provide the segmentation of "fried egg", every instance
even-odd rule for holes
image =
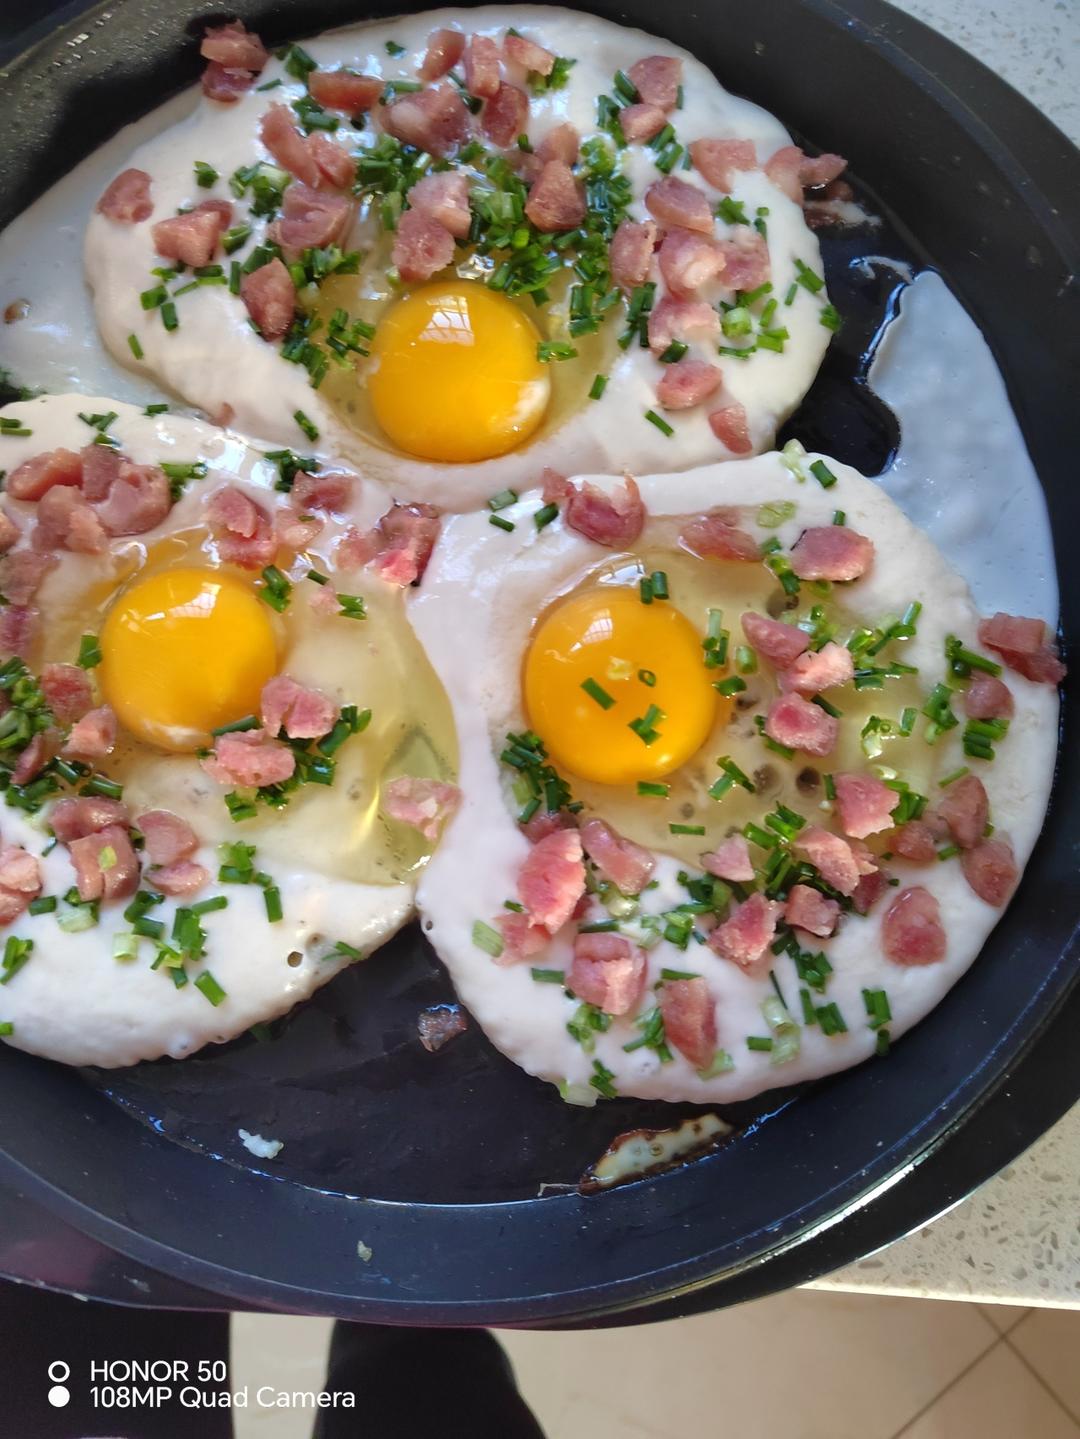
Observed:
[[[452,720],[441,687],[405,620],[401,591],[369,570],[341,571],[336,564],[344,535],[369,532],[390,502],[376,483],[355,481],[339,510],[300,520],[280,463],[206,423],[96,398],[51,395],[4,410],[9,485],[22,462],[59,448],[77,453],[99,436],[139,465],[165,465],[178,495],[164,520],[142,534],[112,538],[96,553],[60,550],[31,601],[41,616],[23,650],[30,675],[81,659],[93,686],[95,705],[109,705],[119,720],[112,753],[73,770],[64,758],[21,787],[5,768],[4,845],[24,847],[39,862],[44,901],[8,924],[0,940],[33,943],[16,974],[0,971],[0,1020],[9,1044],[70,1063],[115,1066],[164,1055],[180,1057],[280,1014],[392,936],[412,913],[414,886],[432,843],[385,813],[386,785],[401,775],[452,780],[457,759]],[[88,791],[122,801],[134,822],[148,811],[167,810],[191,826],[199,846],[188,858],[210,872],[197,892],[133,906],[130,895],[92,907],[78,906],[72,852],[49,832],[56,803]],[[203,762],[231,730],[241,739],[258,725],[266,682],[282,674],[327,698],[336,717],[355,721],[323,739],[291,740],[307,783],[220,783]],[[298,546],[270,546],[259,569],[239,565],[214,517],[214,497],[225,487],[258,503],[280,523],[308,525]],[[21,536],[0,564],[0,586],[17,576],[41,502],[13,499],[10,490],[4,505]],[[185,948],[176,930],[194,905],[205,940],[180,964],[161,947]],[[146,856],[139,893],[154,895],[156,869]],[[58,720],[48,750],[59,747],[67,727]]]
[[[970,855],[998,856],[1004,840],[1021,871],[1041,826],[1053,769],[1057,692],[1005,669],[1016,712],[987,750],[982,723],[965,720],[965,689],[998,659],[978,643],[979,618],[965,583],[877,485],[834,460],[793,452],[637,480],[647,516],[641,534],[624,548],[603,548],[559,518],[538,526],[536,492],[497,511],[450,518],[409,618],[449,694],[459,740],[463,804],[417,888],[423,925],[468,1008],[502,1052],[578,1104],[616,1095],[705,1102],[728,1102],[846,1068],[884,1050],[929,1011],[974,960],[1008,896],[983,899],[967,878]],[[612,1013],[572,988],[576,949],[619,941],[642,969]],[[797,577],[800,536],[843,530],[847,549],[872,544],[872,560],[849,583]],[[825,830],[874,886],[832,889],[799,848],[798,835]],[[820,690],[820,705],[792,688],[797,670],[765,658],[777,636],[819,664],[839,650],[841,680]],[[603,821],[645,865],[632,892],[619,890],[589,846],[592,822]],[[968,834],[958,847],[941,819],[978,778],[986,792],[993,839]],[[756,894],[768,917],[766,946],[738,961],[724,925]],[[795,882],[832,901],[820,935],[784,922]],[[901,857],[896,824],[922,814],[934,839],[929,861]],[[705,555],[701,516],[738,531],[742,560]],[[688,1058],[677,1000],[708,997],[695,1016],[711,1053]],[[712,857],[733,841],[752,866],[753,880],[724,882]],[[836,731],[827,750],[777,727],[795,694],[798,723]],[[853,820],[851,774],[886,804],[874,823]],[[548,930],[537,915],[575,901],[575,845],[585,839],[584,896]],[[935,942],[922,953],[905,916],[924,905]],[[523,877],[542,844],[557,856],[529,887]],[[575,482],[618,497],[622,479],[593,476]],[[463,665],[451,641],[467,629],[470,645]],[[574,971],[589,994],[589,965]]]
[[[200,96],[186,118],[132,151],[128,166],[150,176],[151,215],[131,224],[95,211],[86,227],[85,264],[101,335],[114,357],[214,416],[229,415],[240,430],[277,444],[299,444],[298,412],[318,433],[318,451],[344,457],[403,496],[466,510],[507,486],[525,490],[544,469],[671,470],[765,448],[810,386],[838,319],[827,298],[819,248],[798,204],[762,167],[791,140],[773,116],[723,90],[703,64],[667,42],[575,11],[522,7],[438,11],[342,29],[270,60],[256,85],[228,106]],[[473,136],[443,159],[400,147],[386,132],[387,104],[412,96],[431,32],[447,26],[500,47],[514,30],[560,57],[554,85],[505,59],[501,77],[529,98],[518,141],[497,145],[485,135],[486,111],[470,119]],[[358,164],[354,218],[337,251],[309,252],[308,274],[292,251],[298,319],[283,343],[261,338],[241,297],[250,270],[269,257],[291,180],[260,139],[260,127],[275,105],[304,122],[345,168]],[[709,243],[762,248],[768,279],[742,280],[729,252],[728,281],[708,268],[681,290],[657,251],[621,292],[611,274],[615,222],[652,222],[646,193],[660,182],[704,206]],[[401,280],[396,237],[411,182],[460,173],[471,210],[457,216],[454,254],[427,281]],[[519,170],[533,180],[545,139],[563,125],[573,126],[583,143],[575,177],[588,201],[586,243],[529,224]],[[175,275],[154,249],[153,226],[207,202],[231,205],[228,236],[205,273]],[[652,143],[616,144],[620,114],[639,97],[627,75],[636,62],[659,53],[682,64],[680,98]],[[307,81],[312,67],[376,78],[388,88],[355,123],[314,103]],[[711,185],[693,165],[689,146],[699,138],[746,142],[752,168],[730,170],[730,193]],[[705,328],[680,328],[649,351],[649,313],[689,299],[704,304]],[[718,385],[698,402],[666,392],[679,359],[712,365]],[[693,236],[667,210],[656,235]],[[443,87],[463,80],[460,64]]]

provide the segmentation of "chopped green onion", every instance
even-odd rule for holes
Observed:
[[[314,441],[319,438],[319,432],[316,426],[302,410],[298,410],[294,412],[293,417],[298,426],[309,440]]]
[[[264,887],[263,896],[267,920],[272,923],[280,921],[283,916],[283,910],[280,890],[275,884]]]
[[[144,357],[144,353],[143,348],[137,336],[132,332],[128,337],[128,345],[135,359],[141,361]]]
[[[534,513],[534,521],[538,531],[544,528],[557,518],[559,512],[557,504],[553,503],[549,503]]]
[[[703,836],[706,832],[705,826],[701,825],[690,825],[679,823],[669,823],[669,832],[673,835]]]
[[[258,592],[261,598],[278,613],[283,613],[289,605],[292,589],[292,584],[283,572],[272,564],[262,570],[263,585]]]
[[[663,434],[667,437],[673,436],[674,432],[674,428],[665,420],[653,410],[650,409],[645,412],[645,419],[652,424]]]
[[[97,636],[93,634],[84,634],[81,638],[76,664],[83,669],[91,669],[101,664],[103,657]]]
[[[205,970],[194,979],[194,985],[214,1007],[218,1007],[227,996],[225,991],[209,971]]]
[[[608,1069],[598,1060],[593,1060],[593,1066],[594,1072],[589,1081],[590,1085],[597,1090],[605,1098],[615,1098],[619,1096],[614,1084],[614,1073]]]
[[[593,400],[599,400],[602,396],[608,383],[608,376],[601,374],[597,374],[594,378],[588,393],[588,397]]]
[[[516,527],[514,523],[497,514],[493,514],[489,516],[489,524],[506,532],[513,532]]]
[[[603,709],[607,710],[614,706],[616,702],[613,696],[608,693],[594,678],[590,677],[581,683],[581,689]]]
[[[823,489],[828,489],[837,483],[837,477],[829,468],[823,460],[816,460],[810,464],[809,470],[819,482]]]
[[[7,984],[30,959],[34,948],[34,941],[30,939],[22,939],[15,936],[9,936],[6,941],[0,965],[0,985]]]
[[[57,909],[58,902],[56,896],[40,896],[30,901],[27,912],[31,915],[53,912]]]
[[[969,774],[971,769],[967,766],[963,766],[953,771],[942,778],[938,782],[939,787],[944,788]]]
[[[493,958],[498,958],[503,954],[504,944],[502,936],[496,929],[481,920],[476,920],[472,929],[472,940],[475,946],[486,952]]]
[[[796,270],[797,282],[811,293],[818,294],[824,287],[824,279],[818,275],[800,259],[796,258],[794,262]]]
[[[515,504],[519,497],[517,492],[512,489],[507,488],[492,496],[487,502],[489,509],[495,512]]]
[[[197,185],[201,188],[212,188],[219,178],[219,173],[208,163],[197,159],[194,163],[194,171]]]
[[[566,979],[566,975],[564,971],[556,969],[550,969],[531,967],[530,973],[533,980],[539,983],[549,983],[563,985]]]
[[[355,619],[366,619],[366,606],[364,598],[360,596],[348,595],[339,593],[337,597],[340,607],[338,612],[340,616]]]
[[[666,798],[670,793],[670,785],[664,783],[637,781],[637,795],[644,797],[657,797]]]

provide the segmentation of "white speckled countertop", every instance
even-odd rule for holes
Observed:
[[[1080,1308],[1080,1108],[1076,1107],[1017,1161],[939,1219],[882,1250],[809,1286],[814,1288],[1027,1305]],[[895,5],[965,47],[1029,98],[1075,142],[1080,144],[1080,2],[1072,0],[892,0]]]

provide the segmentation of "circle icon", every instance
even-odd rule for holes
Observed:
[[[68,1389],[62,1385],[57,1384],[50,1388],[48,1395],[48,1401],[52,1407],[60,1408],[65,1406],[69,1403],[71,1395]]]
[[[64,1361],[51,1361],[48,1367],[47,1373],[50,1380],[55,1384],[62,1384],[69,1378],[71,1371],[70,1365]]]

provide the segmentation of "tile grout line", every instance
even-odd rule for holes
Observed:
[[[1007,1334],[1002,1337],[1007,1346],[1021,1363],[1051,1397],[1059,1408],[1072,1420],[1074,1424],[1080,1427],[1080,1415],[1074,1413],[1070,1407],[1056,1392],[1036,1368],[1029,1362],[1025,1356],[1010,1340]]]
[[[1005,1342],[1005,1338],[995,1330],[992,1342],[961,1370],[921,1408],[893,1434],[893,1439],[900,1439],[911,1430],[915,1423],[925,1415],[949,1392],[981,1363],[992,1351]]]

